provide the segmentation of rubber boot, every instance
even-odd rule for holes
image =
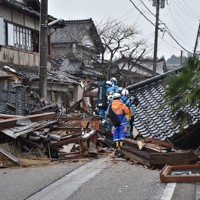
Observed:
[[[118,140],[116,143],[115,141],[115,148],[116,146],[115,155],[118,155],[120,149]]]
[[[119,146],[119,142],[115,142],[115,147],[118,148]]]
[[[123,141],[120,141],[120,147],[124,146],[123,145]]]

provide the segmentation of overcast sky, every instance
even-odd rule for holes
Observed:
[[[153,57],[155,25],[155,17],[156,9],[152,5],[152,0],[132,0],[132,2],[129,0],[48,0],[48,8],[49,14],[57,18],[61,18],[65,20],[72,20],[92,18],[95,24],[97,24],[101,21],[109,18],[113,19],[117,19],[127,24],[131,25],[138,24],[138,29],[142,31],[142,35],[148,42],[148,44],[152,46],[152,50],[148,54]],[[165,8],[160,9],[160,28],[165,31],[159,31],[158,46],[158,58],[164,55],[167,60],[172,55],[180,56],[182,49],[183,55],[187,55],[187,52],[193,52],[197,35],[200,16],[200,0],[166,0]]]

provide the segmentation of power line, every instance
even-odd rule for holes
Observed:
[[[145,17],[146,20],[150,22],[154,27],[156,25],[144,15],[138,7],[134,4],[132,0],[130,0],[130,1],[136,9],[140,12],[143,17]]]
[[[177,29],[184,40],[184,41],[179,38],[182,42],[189,46],[188,43],[189,43],[188,38],[184,37],[183,33],[182,35],[183,32],[184,31],[179,28],[180,24],[177,23],[176,18],[171,11],[171,9],[169,10],[170,12],[170,16],[168,15],[170,17],[171,17],[175,24],[176,29]],[[177,35],[175,33],[172,34]],[[186,42],[187,40],[187,44]]]
[[[165,27],[167,28],[166,31],[173,40],[184,50],[190,54],[191,54],[191,52],[184,48],[174,37],[171,33],[167,26]]]
[[[140,0],[140,1],[149,12],[155,17],[156,17],[154,13],[150,10],[142,0]]]
[[[178,11],[177,11],[175,7],[174,8],[175,10],[177,15],[180,17],[181,21],[183,21],[189,28],[190,26],[190,29],[194,30],[194,28],[184,20],[182,16],[181,17]],[[177,5],[176,3],[175,5]],[[179,8],[179,7],[178,6],[178,8]],[[196,30],[195,31],[196,33]]]
[[[172,34],[168,27],[164,22],[159,19],[160,22],[165,26],[166,30],[166,31],[168,34],[177,44],[178,45],[185,51],[189,53],[191,53],[191,52],[184,48],[175,38]],[[132,1],[132,0],[129,1],[134,5],[134,7],[142,14],[143,18],[144,16],[146,20],[150,22],[154,27],[156,25],[152,23],[141,11]],[[140,0],[143,4],[143,6],[144,4],[146,8],[155,18],[155,15],[149,10],[151,9],[147,9],[149,8]]]
[[[190,17],[194,19],[199,19],[200,17],[199,15],[198,17],[197,13],[196,15],[193,10],[191,10],[189,6],[182,0],[181,2],[179,0],[174,1],[174,3],[186,14]],[[185,6],[181,3],[184,2]],[[176,1],[178,1],[179,4],[176,3]]]

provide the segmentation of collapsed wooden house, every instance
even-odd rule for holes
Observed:
[[[32,160],[38,160],[38,164],[42,164],[44,161],[53,162],[51,161],[65,160],[71,158],[80,158],[84,157],[97,156],[97,144],[99,125],[99,118],[92,115],[88,116],[82,108],[81,112],[64,115],[54,112],[48,112],[24,116],[4,115],[0,115],[0,160],[0,165],[4,167],[16,164],[21,166],[32,163]]]
[[[171,72],[167,73],[139,83],[127,87],[130,93],[137,96],[139,101],[135,111],[135,116],[133,134],[134,139],[125,139],[123,148],[122,146],[121,152],[125,158],[132,160],[137,163],[143,164],[148,167],[162,167],[166,165],[169,166],[178,166],[174,169],[179,169],[184,171],[184,166],[189,166],[199,164],[200,154],[199,149],[200,145],[198,133],[200,129],[199,121],[200,119],[200,111],[198,107],[194,108],[189,105],[186,109],[191,113],[192,119],[192,123],[185,126],[183,132],[180,133],[179,125],[172,120],[170,107],[164,104],[166,101],[164,98],[165,87],[164,80]],[[162,173],[161,177],[163,182],[177,179],[173,177],[164,179]],[[179,69],[173,72],[178,73]],[[186,178],[183,180],[187,180],[187,176]],[[196,180],[199,180],[198,176]]]

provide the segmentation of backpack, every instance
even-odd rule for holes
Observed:
[[[111,121],[114,126],[120,126],[121,122],[117,116],[112,109],[111,106],[109,108],[108,115]]]
[[[104,81],[100,81],[98,84],[98,105],[97,103],[98,107],[106,107],[107,105],[106,90],[106,82]]]

